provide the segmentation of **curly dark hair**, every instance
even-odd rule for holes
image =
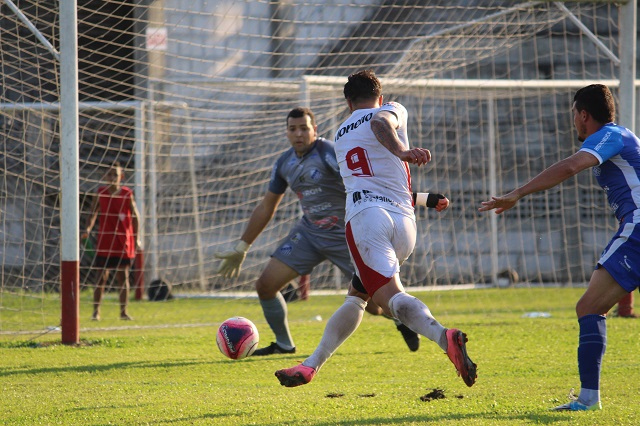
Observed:
[[[366,100],[378,98],[382,93],[382,86],[375,74],[374,71],[369,69],[360,71],[350,75],[349,74],[348,81],[344,86],[344,93],[345,99],[355,102],[362,99]]]

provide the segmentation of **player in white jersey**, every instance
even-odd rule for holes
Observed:
[[[219,271],[224,277],[234,277],[238,275],[248,250],[271,219],[288,187],[297,194],[303,215],[286,237],[280,241],[269,262],[256,282],[256,290],[266,319],[277,340],[253,352],[253,357],[283,353],[295,353],[296,349],[287,320],[288,309],[280,290],[289,282],[299,276],[306,276],[319,264],[326,260],[332,261],[350,280],[354,272],[345,238],[345,189],[338,169],[333,142],[317,137],[317,126],[311,109],[298,107],[291,110],[287,116],[287,137],[292,147],[278,158],[273,167],[268,189],[262,201],[254,210],[240,239],[232,250],[214,254],[222,260]],[[419,348],[419,336],[395,319],[396,327],[401,333],[410,350],[415,351]],[[375,315],[383,314],[374,306],[370,306],[367,311]]]
[[[476,378],[476,366],[466,354],[466,335],[457,329],[448,329],[439,324],[423,302],[405,292],[399,277],[399,267],[413,251],[416,239],[416,226],[409,168],[409,163],[421,166],[432,160],[428,149],[410,148],[407,135],[407,112],[401,104],[383,102],[381,85],[373,71],[367,70],[350,75],[344,87],[344,94],[352,115],[342,124],[336,134],[336,154],[347,193],[346,218],[346,233],[349,249],[356,271],[345,302],[332,316],[327,324],[321,341],[312,355],[297,366],[275,372],[282,385],[292,387],[309,383],[332,354],[359,326],[367,303],[371,299],[388,315],[395,317],[411,329],[437,343],[447,354],[466,384],[472,387]],[[441,211],[448,207],[448,199],[432,193],[425,203]]]
[[[497,215],[515,206],[518,200],[529,194],[552,188],[583,170],[592,167],[594,175],[607,194],[608,202],[620,225],[617,232],[604,250],[596,265],[587,289],[576,305],[579,328],[578,362],[581,388],[578,398],[571,396],[572,401],[553,408],[557,411],[581,411],[601,409],[599,385],[602,361],[607,343],[606,314],[622,297],[638,288],[640,281],[640,141],[630,130],[615,124],[615,103],[610,90],[602,84],[593,84],[580,89],[575,94],[572,107],[574,123],[579,139],[583,144],[576,153],[554,164],[522,186],[505,195],[483,202],[478,211],[488,211],[494,209]]]

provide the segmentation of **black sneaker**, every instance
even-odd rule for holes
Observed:
[[[407,345],[411,351],[417,351],[419,348],[420,342],[419,338],[420,336],[405,325],[400,323],[397,328],[401,333]]]
[[[294,287],[290,282],[285,288],[281,290],[281,294],[282,294],[285,301],[287,303],[293,302],[299,300],[299,295],[298,288]]]
[[[296,352],[295,347],[291,349],[285,349],[279,346],[276,342],[272,342],[270,345],[260,349],[255,350],[251,356],[262,356],[276,354],[292,354]]]

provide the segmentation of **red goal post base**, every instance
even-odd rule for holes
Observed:
[[[61,287],[60,291],[61,297],[61,335],[63,344],[79,344],[79,322],[80,302],[80,284],[79,261],[61,261]]]

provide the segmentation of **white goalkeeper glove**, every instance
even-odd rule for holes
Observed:
[[[238,276],[241,268],[241,266],[251,245],[242,240],[239,240],[234,249],[226,252],[216,253],[213,255],[219,259],[224,259],[218,269],[218,273],[227,278],[234,278]]]

